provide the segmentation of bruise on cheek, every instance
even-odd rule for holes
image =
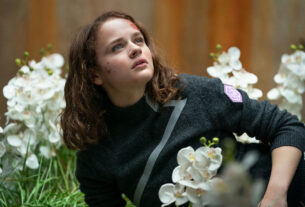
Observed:
[[[105,71],[108,75],[111,74],[112,71],[110,67],[109,68],[109,63],[107,62],[106,64]]]
[[[130,20],[126,20],[132,28],[138,30],[140,32],[139,28],[131,21]]]
[[[106,65],[105,63],[102,67],[103,74],[104,73],[110,74],[112,71],[112,70],[110,66],[110,64],[107,60]]]
[[[109,65],[110,64],[107,60],[105,70],[107,74],[110,74],[111,72],[111,70],[109,66]]]
[[[106,67],[105,70],[107,74],[111,74],[111,69],[108,67]]]

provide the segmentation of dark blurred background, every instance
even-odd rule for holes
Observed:
[[[238,46],[241,51],[241,60],[245,69],[258,75],[259,81],[256,87],[264,91],[264,100],[268,91],[276,85],[273,80],[273,76],[277,73],[282,53],[291,53],[289,47],[291,43],[298,44],[305,39],[305,0],[299,0],[0,0],[0,40],[1,44],[0,51],[0,85],[1,91],[0,100],[0,124],[3,128],[5,120],[6,101],[2,93],[2,89],[16,73],[18,69],[14,61],[16,57],[23,57],[23,51],[30,51],[30,58],[40,59],[39,50],[50,42],[53,46],[53,51],[63,54],[66,60],[69,46],[73,34],[82,26],[91,22],[100,14],[109,10],[116,10],[125,12],[133,16],[144,25],[152,36],[164,60],[178,71],[200,75],[207,75],[206,68],[213,63],[209,58],[209,53],[215,50],[215,44],[220,43],[226,51],[230,46]]]

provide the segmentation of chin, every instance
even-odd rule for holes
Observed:
[[[141,75],[142,77],[150,80],[151,79],[152,79],[154,73],[154,69],[150,67],[148,67],[144,70],[143,70]]]

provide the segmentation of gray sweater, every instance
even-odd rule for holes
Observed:
[[[134,105],[126,108],[121,108],[113,106],[108,110],[107,126],[110,134],[109,138],[102,140],[97,144],[77,153],[77,163],[76,176],[80,183],[80,189],[85,195],[85,200],[89,206],[103,206],[107,207],[118,206],[125,206],[120,194],[124,193],[139,206],[149,207],[161,205],[158,195],[159,188],[166,183],[171,183],[171,175],[173,170],[177,165],[176,157],[179,150],[184,147],[189,146],[196,148],[200,147],[199,138],[203,136],[209,139],[216,137],[222,138],[233,137],[232,132],[239,134],[246,132],[250,136],[254,136],[265,144],[269,150],[282,146],[294,146],[303,151],[305,150],[305,132],[304,125],[294,116],[285,111],[281,111],[275,106],[266,101],[260,102],[250,99],[245,92],[222,84],[220,80],[188,75],[182,75],[184,81],[181,83],[183,87],[181,100],[172,100],[164,105],[155,104],[150,101],[149,97],[145,96]],[[270,170],[270,160],[258,165],[261,169],[265,164]]]

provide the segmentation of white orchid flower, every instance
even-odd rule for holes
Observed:
[[[36,140],[37,134],[36,136],[36,131],[33,129],[27,128],[29,129],[25,129],[23,136],[24,143],[31,145],[36,145],[37,143],[37,138]]]
[[[161,207],[170,205],[171,204],[175,202],[176,205],[182,205],[189,201],[188,200],[187,195],[185,191],[185,187],[179,184],[174,185],[169,183],[170,184],[166,184],[162,185],[159,191],[159,197],[162,203]]]
[[[7,138],[8,143],[12,146],[15,147],[19,147],[22,143],[22,141],[18,135],[8,135]]]
[[[258,79],[256,75],[252,73],[250,73],[243,69],[238,70],[240,71],[234,71],[232,72],[235,77],[241,81],[247,84],[247,85],[249,84],[253,84],[257,83]]]
[[[179,166],[175,168],[173,172],[172,177],[173,182],[177,183],[193,188],[198,188],[202,189],[207,190],[207,183],[205,183],[215,175],[217,170],[220,166],[222,161],[221,149],[219,148],[213,149],[215,148],[202,147],[198,148],[195,152],[192,147],[188,147],[181,149],[178,153],[177,157]]]
[[[242,65],[240,61],[239,62],[240,54],[240,50],[236,47],[231,47],[230,49],[229,47],[228,53],[223,52],[218,58],[218,62],[219,61],[221,65],[228,65],[234,70],[240,70],[242,67]]]
[[[277,84],[281,84],[285,82],[286,78],[287,75],[283,73],[278,73],[274,76],[274,80]]]
[[[235,137],[239,142],[244,143],[259,143],[259,139],[258,141],[255,137],[251,137],[246,133],[244,133],[240,136],[238,136],[235,132],[234,134]]]
[[[262,97],[263,95],[262,91],[261,90],[256,88],[248,87],[248,94],[251,99],[256,99],[256,100]]]
[[[50,55],[46,57],[44,58],[46,59],[43,58],[46,62],[48,66],[59,68],[61,68],[64,64],[64,60],[63,56],[57,53],[55,53]]]
[[[8,85],[4,86],[3,90],[3,94],[5,98],[9,99],[13,98],[16,94],[16,88],[12,85]]]
[[[209,194],[208,193],[211,189],[212,191],[212,185],[214,181],[214,179],[212,179],[208,181],[204,187],[205,188],[193,188],[187,187],[186,189],[186,193],[189,200],[192,204],[193,207],[203,207],[211,203],[210,199],[208,198]]]
[[[27,166],[35,169],[38,165],[36,161],[37,157],[33,153],[39,148],[39,153],[48,158],[50,158],[50,153],[53,154],[51,147],[55,146],[58,147],[62,145],[61,139],[60,128],[57,119],[60,112],[64,109],[65,105],[63,89],[65,84],[65,79],[60,76],[61,72],[61,68],[64,64],[64,58],[59,54],[52,54],[52,55],[45,57],[39,62],[33,61],[29,61],[29,65],[22,66],[20,69],[25,75],[18,75],[10,80],[7,85],[3,88],[3,92],[4,96],[7,100],[7,111],[5,114],[9,124],[3,129],[3,133],[10,147],[8,148],[22,157],[26,156],[27,152],[34,155],[27,159]],[[42,143],[44,143],[44,147],[38,146]]]
[[[267,98],[270,100],[278,100],[281,96],[280,92],[278,88],[274,88],[270,90],[267,94]]]
[[[207,68],[207,71],[210,76],[217,78],[224,78],[228,77],[228,72],[229,74],[232,70],[232,68],[227,66],[223,66],[215,64],[213,65],[215,66],[211,66]]]
[[[40,146],[39,149],[40,152],[45,158],[50,159],[52,155],[52,153],[49,147],[45,146]]]
[[[36,155],[35,154],[31,154],[27,159],[26,162],[26,166],[27,166],[32,169],[37,169],[39,166],[38,160]]]
[[[209,160],[208,170],[212,172],[216,171],[221,165],[222,161],[222,153],[221,155],[222,149],[218,147],[216,148],[201,147],[196,150],[197,151],[202,155],[206,156]]]
[[[193,148],[189,146],[190,147],[183,148],[180,150],[179,151],[177,155],[177,160],[178,164],[182,166],[189,165],[195,161],[195,159],[194,152],[195,152]]]
[[[30,68],[28,66],[24,65],[25,66],[22,66],[19,70],[26,74],[26,73],[30,72]]]
[[[283,97],[285,97],[288,102],[294,104],[302,104],[302,96],[299,94],[295,92],[297,91],[286,88],[280,88],[280,92]]]
[[[61,138],[59,132],[59,130],[54,124],[51,120],[49,120],[49,124],[51,128],[51,132],[49,136],[49,138],[48,138],[51,143],[57,143],[59,142]]]
[[[297,51],[290,55],[284,54],[282,57],[282,64],[286,66],[286,68],[290,71],[295,75],[299,77],[303,80],[305,80],[305,52],[301,51]]]

